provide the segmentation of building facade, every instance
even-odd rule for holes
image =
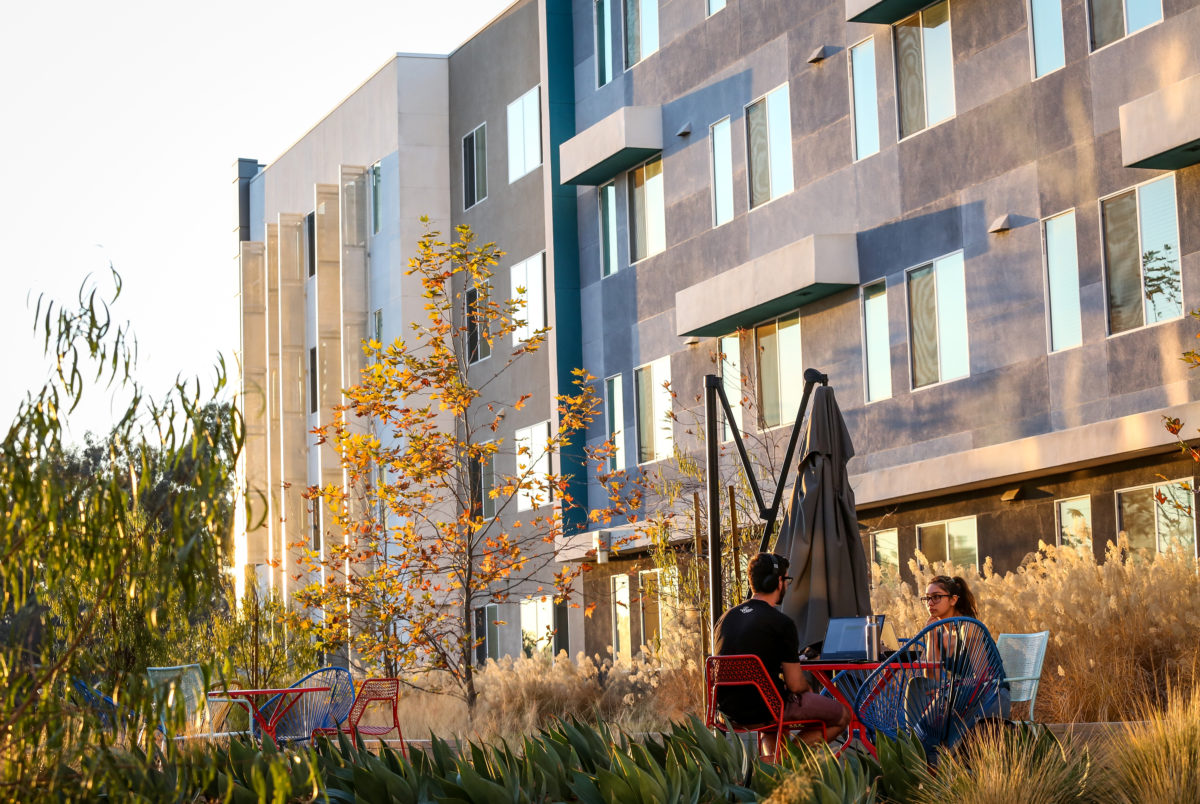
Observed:
[[[379,310],[390,338],[412,312],[394,267],[412,248],[415,215],[464,224],[509,252],[498,274],[539,275],[551,341],[542,361],[511,381],[529,389],[535,402],[511,422],[514,431],[556,426],[552,400],[579,365],[596,377],[606,408],[587,440],[617,439],[610,469],[638,472],[699,446],[694,421],[704,374],[721,373],[743,429],[768,441],[784,436],[797,407],[803,368],[820,368],[837,394],[857,451],[850,468],[864,534],[877,561],[901,567],[917,548],[931,558],[1011,570],[1041,542],[1088,545],[1098,555],[1122,533],[1135,551],[1196,550],[1193,463],[1163,421],[1200,427],[1199,382],[1181,358],[1198,330],[1188,312],[1200,307],[1200,67],[1200,4],[1192,0],[804,0],[521,0],[447,58],[398,57],[271,166],[243,162],[243,335],[247,417],[246,487],[271,503],[272,514],[245,540],[247,564],[279,559],[279,530],[302,518],[280,484],[333,472],[318,448],[289,441],[307,421],[302,389],[317,376],[318,411],[351,375],[355,340]],[[571,652],[637,645],[659,632],[658,578],[634,548],[584,577],[580,595],[606,614],[588,619],[577,609],[525,614],[552,620]],[[584,532],[557,545],[559,561],[593,561],[608,535]],[[325,328],[323,270],[334,276],[340,259],[342,326]],[[384,218],[358,247],[345,233],[349,206]],[[340,250],[323,251],[322,198],[342,211]],[[602,507],[608,493],[592,473],[574,472],[581,496]],[[356,207],[348,198],[369,184],[377,163],[381,200]],[[315,234],[315,275],[303,276],[304,227]],[[489,652],[512,652],[519,636],[494,635]],[[252,417],[254,387],[266,388],[261,417]],[[563,472],[582,461],[573,453],[559,457]]]

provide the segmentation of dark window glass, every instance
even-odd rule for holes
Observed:
[[[316,413],[318,409],[318,382],[317,351],[315,347],[309,349],[309,413]]]
[[[1115,334],[1139,327],[1144,323],[1140,258],[1138,251],[1137,205],[1135,192],[1131,191],[1106,200],[1102,205],[1110,332]]]

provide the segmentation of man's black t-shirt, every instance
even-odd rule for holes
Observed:
[[[795,625],[791,619],[762,600],[752,599],[727,611],[719,620],[716,626],[715,651],[717,655],[753,654],[760,657],[768,673],[775,682],[781,694],[786,696],[787,691],[781,676],[783,663],[799,662],[799,641]],[[740,687],[723,687],[718,690],[718,705],[720,710],[735,722],[746,725],[769,722],[772,718],[756,689],[750,686]]]

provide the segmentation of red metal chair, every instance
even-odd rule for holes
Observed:
[[[406,747],[398,719],[399,680],[394,678],[386,679],[376,678],[363,681],[346,720],[342,728],[320,728],[312,730],[313,739],[318,735],[335,736],[341,731],[347,732],[352,740],[355,735],[378,738],[395,730],[400,741],[400,748],[403,755],[407,757]],[[390,704],[390,708],[392,721],[390,725],[362,725],[361,720],[370,703]]]
[[[755,655],[721,655],[706,658],[705,675],[707,690],[706,727],[737,733],[757,733],[758,753],[762,757],[763,736],[772,730],[775,735],[775,750],[767,759],[771,762],[776,762],[785,731],[803,730],[820,728],[823,740],[828,740],[826,724],[819,720],[784,721],[784,701],[775,684],[769,676],[760,658]],[[718,687],[749,686],[755,687],[773,718],[771,722],[755,725],[736,724],[723,716],[718,722],[717,695]]]

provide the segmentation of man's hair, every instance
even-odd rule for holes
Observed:
[[[759,553],[750,560],[748,567],[748,577],[751,589],[755,593],[773,592],[780,587],[778,579],[773,585],[771,578],[777,574],[780,579],[787,574],[789,563],[788,559],[773,553]]]

